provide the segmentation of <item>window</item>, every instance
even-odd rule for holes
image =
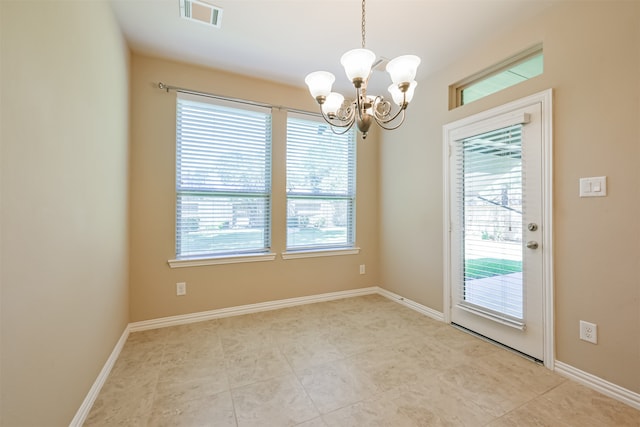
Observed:
[[[462,81],[450,86],[450,109],[455,108],[485,97],[501,90],[512,86],[542,74],[543,72],[543,54],[542,45],[537,45],[519,54]]]
[[[353,248],[355,243],[356,150],[355,133],[353,129],[342,135],[336,135],[322,119],[309,116],[295,115],[290,113],[287,122],[287,167],[287,250],[293,251],[349,248]]]
[[[177,259],[206,258],[268,252],[270,247],[271,179],[271,114],[270,109],[220,101],[209,98],[178,94],[177,106],[176,217],[176,255]]]

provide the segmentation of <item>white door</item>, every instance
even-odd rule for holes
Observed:
[[[545,252],[550,244],[549,234],[544,232],[546,227],[544,183],[549,177],[545,176],[544,147],[545,126],[542,101],[500,109],[492,115],[487,113],[475,118],[469,118],[445,127],[446,143],[449,151],[447,189],[449,225],[448,240],[448,273],[449,321],[478,333],[539,360],[544,360],[545,354]]]

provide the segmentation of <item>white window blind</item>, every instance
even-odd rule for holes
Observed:
[[[342,135],[336,135],[325,122],[320,119],[289,113],[287,124],[287,250],[348,248],[353,247],[355,242],[356,159],[355,131],[351,130]]]
[[[210,98],[179,94],[177,102],[177,144],[176,185],[177,189],[176,218],[176,254],[178,259],[183,259],[266,252],[270,246],[271,186],[271,118],[270,109],[219,101]]]
[[[516,125],[457,141],[456,159],[458,174],[457,178],[458,212],[461,224],[462,260],[461,264],[463,281],[460,285],[457,299],[463,305],[486,313],[491,316],[515,320],[523,318],[522,255],[522,214],[523,210],[522,193],[523,184],[522,167],[522,125]]]

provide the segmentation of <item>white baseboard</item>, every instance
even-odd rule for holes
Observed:
[[[421,313],[433,319],[443,322],[444,320],[444,316],[442,312],[439,312],[428,307],[411,300],[403,297],[387,290],[377,287],[377,293],[381,295],[405,306]]]
[[[88,393],[79,409],[76,413],[69,426],[72,427],[81,427],[84,423],[90,411],[102,388],[118,358],[123,347],[129,336],[129,327],[127,326],[119,339],[94,383]]]
[[[321,302],[345,298],[378,293],[379,287],[370,287],[351,290],[279,300],[233,307],[188,314],[184,315],[180,315],[130,323],[129,328],[130,332],[134,332],[178,325],[220,318],[272,310],[306,304]]]
[[[561,375],[567,377],[592,389],[635,408],[640,410],[640,394],[629,390],[607,381],[603,379],[562,362],[556,360],[554,370]]]

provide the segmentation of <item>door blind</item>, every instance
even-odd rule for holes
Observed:
[[[460,264],[462,281],[458,290],[458,300],[462,306],[496,317],[508,320],[523,320],[522,251],[523,178],[522,173],[522,125],[516,125],[457,141],[457,190],[461,230],[462,254],[463,259]]]

